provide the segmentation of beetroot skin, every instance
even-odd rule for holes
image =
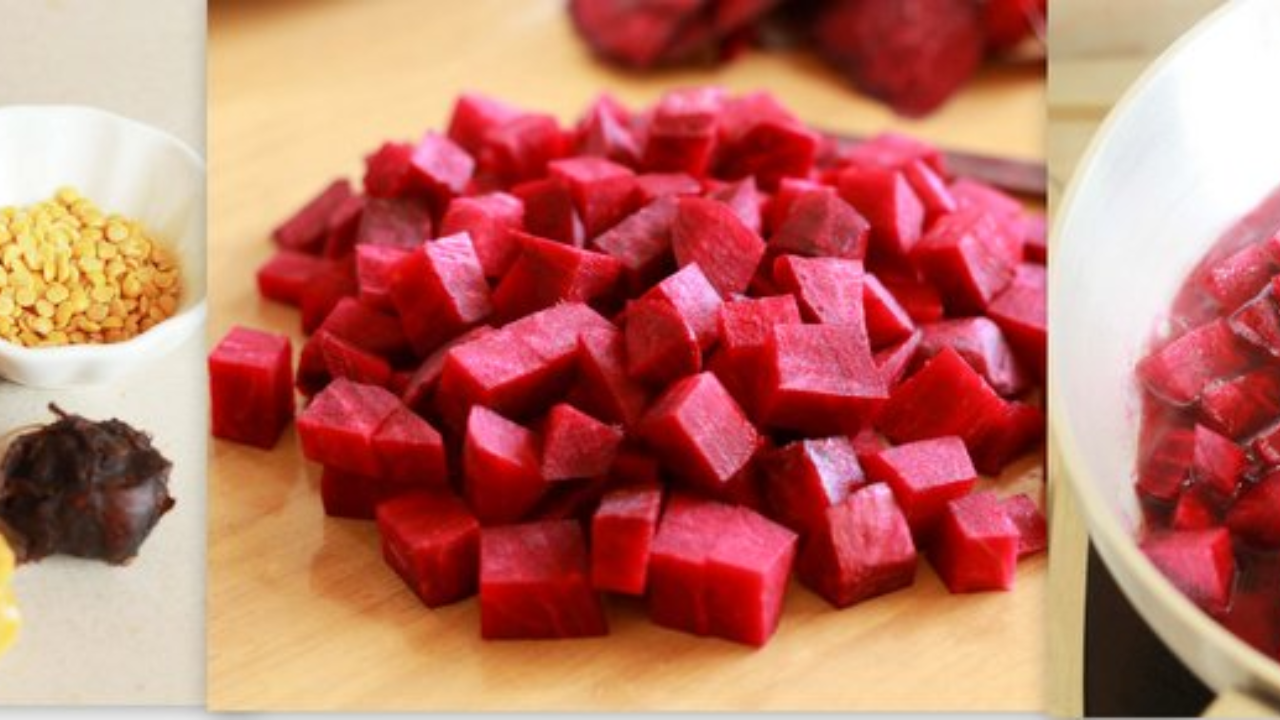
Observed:
[[[385,143],[367,157],[362,186],[335,180],[275,233],[278,246],[256,277],[264,298],[301,308],[309,334],[298,359],[296,389],[309,400],[295,422],[301,454],[321,466],[318,495],[327,516],[375,522],[384,561],[426,607],[479,598],[481,636],[493,639],[590,637],[609,632],[604,593],[633,596],[663,628],[760,647],[779,629],[791,578],[840,609],[910,586],[925,556],[956,593],[1010,587],[1018,558],[1044,550],[1047,535],[1035,492],[1010,498],[974,492],[1013,459],[1033,449],[1043,432],[1044,266],[1024,261],[1021,244],[1033,219],[1017,203],[984,186],[948,175],[933,146],[901,135],[881,135],[844,154],[822,151],[815,133],[766,92],[736,97],[717,87],[669,92],[651,109],[635,112],[604,96],[573,126],[473,94],[459,99],[446,134]],[[1270,306],[1258,301],[1252,314],[1176,345],[1151,363],[1149,383],[1168,397],[1205,399],[1204,418],[1162,450],[1149,475],[1153,494],[1169,502],[1190,482],[1208,487],[1182,504],[1180,527],[1221,523],[1261,549],[1280,544],[1264,516],[1280,493],[1280,479],[1250,489],[1238,436],[1270,417],[1268,386],[1250,373],[1239,384],[1212,385],[1209,372],[1269,356]],[[288,338],[237,328],[209,356],[215,436],[269,449],[292,418],[295,382]],[[691,48],[699,33],[730,34],[772,3],[764,0],[697,2],[697,22],[670,28],[672,48]],[[682,14],[681,0],[645,3],[648,26],[618,26],[609,50],[645,62],[670,50],[627,44]],[[1261,287],[1265,256],[1234,260],[1245,271],[1219,273],[1212,285],[1224,299]],[[601,23],[602,3],[576,2],[580,22]],[[1187,578],[1216,592],[1223,577],[1217,566]],[[1263,445],[1280,458],[1280,428],[1260,430]],[[1215,502],[1246,493],[1225,517]],[[1247,419],[1235,410],[1257,389]],[[1162,557],[1185,543],[1153,548]]]

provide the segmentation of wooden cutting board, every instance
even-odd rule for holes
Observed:
[[[924,562],[914,588],[839,612],[796,584],[790,589],[779,633],[760,651],[651,626],[639,602],[609,599],[610,637],[566,642],[481,642],[475,600],[436,610],[425,609],[381,561],[373,524],[325,518],[318,498],[316,468],[303,462],[292,432],[270,453],[218,441],[210,445],[209,703],[212,709],[962,709],[1037,710],[1043,706],[1045,558],[1022,563],[1016,592],[950,596]],[[387,138],[413,138],[444,123],[456,94],[470,88],[570,119],[602,90],[634,105],[652,102],[666,87],[715,82],[737,91],[766,87],[807,121],[837,130],[868,132],[894,127],[952,146],[1030,158],[1043,156],[1043,78],[1028,68],[994,68],[933,118],[908,124],[855,95],[809,54],[748,55],[721,70],[671,71],[642,77],[595,64],[575,37],[558,0],[376,1],[220,0],[210,5],[211,342],[236,323],[290,332],[300,346],[296,311],[257,299],[252,272],[272,252],[267,237],[272,226],[336,175],[357,175],[362,155]],[[1027,458],[1000,482],[1002,490],[1040,486],[1039,458]]]

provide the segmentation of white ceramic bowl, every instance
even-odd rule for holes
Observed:
[[[175,315],[136,337],[121,343],[50,348],[27,348],[0,340],[0,376],[11,381],[44,389],[106,383],[141,370],[202,331],[206,314],[205,263],[205,170],[203,160],[182,142],[154,128],[96,109],[72,106],[0,106],[0,206],[25,205],[48,199],[59,187],[71,185],[104,210],[139,219],[154,236],[167,243],[180,257],[183,287],[180,305]]]
[[[1097,550],[1130,600],[1172,650],[1207,683],[1218,690],[1239,689],[1280,697],[1280,666],[1232,635],[1182,596],[1143,556],[1134,539],[1141,518],[1133,486],[1139,398],[1132,370],[1186,275],[1225,230],[1280,185],[1280,47],[1280,4],[1272,0],[1237,0],[1202,22],[1155,63],[1115,108],[1094,139],[1057,213],[1050,281],[1050,425]]]

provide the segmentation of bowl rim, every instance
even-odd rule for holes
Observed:
[[[0,353],[20,362],[36,362],[50,359],[56,356],[65,361],[88,359],[106,352],[121,353],[144,351],[159,332],[168,329],[192,316],[200,318],[207,315],[207,287],[185,307],[146,330],[126,340],[109,343],[29,347],[0,338]],[[0,121],[9,116],[51,114],[77,115],[106,121],[126,128],[129,132],[144,135],[173,147],[207,177],[207,166],[204,158],[188,144],[170,133],[138,120],[93,106],[73,103],[55,103],[51,104],[17,104],[0,106]]]
[[[1065,409],[1071,403],[1059,380],[1064,364],[1050,342],[1048,396],[1050,438],[1060,455],[1067,484],[1072,488],[1096,550],[1126,596],[1159,637],[1203,681],[1220,691],[1228,689],[1264,690],[1273,697],[1280,696],[1280,664],[1236,636],[1202,610],[1174,586],[1142,553],[1135,538],[1114,516],[1111,505],[1080,459],[1083,455]],[[1270,0],[1240,0],[1217,8],[1190,28],[1153,61],[1121,96],[1093,134],[1067,186],[1050,228],[1055,241],[1050,254],[1059,252],[1082,188],[1090,184],[1103,156],[1111,149],[1113,131],[1148,91],[1188,49],[1246,7],[1265,6]],[[1055,308],[1067,308],[1069,278],[1063,277],[1060,264],[1049,262],[1049,327],[1054,327]],[[1189,629],[1195,639],[1208,644],[1234,667],[1214,668],[1211,658],[1180,641],[1179,629]],[[1161,604],[1168,618],[1156,618],[1140,600],[1145,590]]]

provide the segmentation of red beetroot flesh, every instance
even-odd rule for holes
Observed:
[[[672,230],[672,247],[677,265],[683,267],[691,263],[697,263],[712,285],[723,297],[746,290],[764,253],[764,244],[760,237],[748,228],[723,204],[700,198],[682,198],[678,204]]]
[[[763,480],[772,518],[801,534],[821,526],[827,517],[828,509],[839,504],[866,481],[853,446],[845,436],[796,441],[768,453],[763,464]]]
[[[868,478],[873,481],[886,483],[892,490],[915,536],[924,539],[931,538],[950,501],[968,495],[976,482],[977,474],[962,441],[956,437],[943,437],[888,448],[864,457],[863,464]]]
[[[451,201],[441,223],[440,235],[445,237],[465,232],[471,238],[474,250],[486,277],[495,278],[502,277],[518,253],[518,246],[512,233],[523,228],[524,204],[516,197],[501,191],[486,195],[457,197]]]
[[[492,306],[500,320],[512,320],[561,302],[591,302],[603,300],[613,293],[621,275],[622,265],[617,259],[601,253],[576,248],[547,239],[521,233],[517,237],[521,249],[516,259],[492,294]]]
[[[417,355],[424,356],[452,337],[484,320],[492,311],[489,289],[469,237],[464,233],[425,243],[400,263],[396,269],[391,289],[391,299]]]
[[[1142,541],[1142,550],[1146,555],[1176,587],[1204,609],[1212,613],[1220,613],[1225,610],[1230,600],[1235,573],[1235,564],[1232,553],[1230,532],[1224,527],[1206,530],[1153,533]]]
[[[294,306],[300,305],[304,289],[315,278],[332,267],[332,262],[320,257],[304,252],[281,248],[265,263],[259,269],[256,277],[260,296]]]
[[[950,501],[946,506],[939,522],[938,535],[930,550],[930,561],[951,593],[962,593],[1013,589],[1021,535],[1018,528],[1008,516],[1001,501],[992,492],[980,492]]]
[[[547,481],[558,481],[597,476],[609,471],[623,437],[622,429],[602,423],[567,404],[559,404],[551,408],[544,422],[541,467],[542,477]]]
[[[651,548],[648,599],[650,617],[658,624],[698,635],[711,635],[755,646],[763,645],[777,628],[788,577],[795,553],[796,535],[746,508],[676,494],[668,501]]]
[[[402,407],[398,399],[384,388],[356,383],[341,378],[333,381],[314,398],[297,420],[297,430],[303,453],[310,460],[351,473],[368,477],[381,476],[382,463],[374,444],[374,437],[385,420]]]
[[[573,398],[578,406],[601,419],[631,427],[637,422],[649,402],[649,392],[627,373],[625,342],[623,334],[610,328],[584,332],[579,339],[578,352],[579,384]]]
[[[416,491],[380,503],[375,511],[384,560],[428,607],[437,607],[449,604],[473,595],[477,591],[480,560],[480,526],[465,504],[453,495],[440,491]]]
[[[844,500],[825,509],[802,551],[797,564],[797,571],[802,581],[834,606],[841,608],[909,586],[914,582],[918,556],[907,522],[888,487],[882,484],[873,484],[855,491]]]
[[[682,379],[673,384],[654,403],[641,422],[640,434],[654,449],[668,471],[695,487],[714,493],[718,492],[744,468],[756,452],[759,442],[758,434],[720,382],[709,371]]]
[[[521,520],[532,510],[547,488],[539,467],[539,438],[531,431],[483,407],[477,406],[472,409],[468,420],[463,448],[463,465],[464,481],[468,503],[483,524],[506,524]]]
[[[480,533],[480,572],[479,587],[482,637],[489,639],[547,639],[606,635],[608,630],[600,599],[591,585],[588,553],[581,528],[576,521],[551,521],[482,529]]]
[[[799,194],[791,203],[785,218],[767,244],[772,251],[818,257],[831,257],[861,260],[865,256],[870,225],[867,220],[829,188],[821,187]]]
[[[604,495],[593,517],[591,526],[592,584],[596,589],[640,596],[644,594],[647,583],[650,551],[657,527],[662,500],[662,487],[655,483],[645,483],[616,489]]]
[[[293,216],[273,231],[272,237],[280,247],[292,250],[316,254],[322,250],[328,229],[328,222],[331,215],[352,193],[350,183],[346,180],[335,180],[303,207]]]
[[[792,294],[796,299],[805,320],[810,322],[864,328],[866,323],[863,300],[864,269],[861,261],[830,258],[809,258],[785,255],[778,258],[774,265],[774,279],[779,288]]]
[[[1018,494],[1003,500],[1003,506],[1006,514],[1019,531],[1018,555],[1019,559],[1045,551],[1048,546],[1048,531],[1046,519],[1034,500],[1025,494]]]
[[[814,435],[854,432],[869,419],[887,396],[884,380],[871,355],[864,333],[858,328],[841,325],[779,325],[774,327],[766,346],[760,405],[762,417],[767,425]]]
[[[285,427],[294,417],[293,382],[291,344],[289,338],[237,326],[232,328],[213,350],[208,360],[211,400],[211,432],[216,437],[264,448],[274,447]]]

